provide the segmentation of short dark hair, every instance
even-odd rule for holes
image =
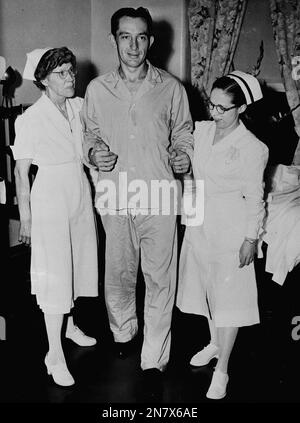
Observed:
[[[241,88],[237,82],[232,78],[224,76],[219,78],[214,82],[212,86],[212,90],[216,88],[223,90],[225,93],[231,97],[232,104],[233,104],[239,107],[244,104],[247,104],[245,96]]]
[[[72,51],[65,47],[61,47],[59,48],[54,48],[49,50],[44,53],[39,62],[34,73],[35,81],[33,81],[36,86],[41,90],[45,90],[46,88],[40,81],[46,78],[56,67],[60,66],[65,63],[71,63],[73,68],[76,69],[76,58]]]
[[[116,37],[117,30],[119,29],[119,22],[122,17],[140,18],[144,20],[146,22],[147,26],[147,32],[149,36],[151,36],[153,32],[153,21],[148,9],[141,7],[140,7],[136,9],[128,7],[129,8],[122,8],[118,10],[112,15],[111,20],[111,33]]]

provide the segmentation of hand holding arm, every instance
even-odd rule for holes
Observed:
[[[189,104],[185,90],[181,84],[177,84],[175,88],[173,97],[170,123],[171,135],[171,153],[170,162],[175,173],[187,173],[193,153],[194,140],[192,132],[193,130],[193,124],[190,113]],[[172,163],[173,158],[178,157],[174,162],[174,167]],[[182,165],[184,169],[177,169]],[[185,153],[188,157],[187,159],[183,153]],[[176,155],[172,152],[176,150]]]
[[[172,149],[171,153],[170,154],[170,163],[172,167],[174,172],[180,174],[178,173],[183,174],[188,172],[190,168],[191,161],[189,156],[186,152],[182,151],[179,149]]]
[[[99,171],[108,172],[114,169],[118,156],[114,153],[109,150],[109,146],[101,139],[98,139],[95,144],[94,147],[90,148],[88,155],[91,164],[97,167]]]
[[[108,172],[112,171],[117,161],[118,156],[114,153],[110,151],[109,147],[102,138],[103,135],[100,129],[101,125],[101,111],[98,107],[97,112],[95,106],[96,101],[94,97],[95,91],[89,86],[87,90],[81,112],[81,117],[84,133],[84,137],[83,150],[86,161],[98,169],[99,171]]]

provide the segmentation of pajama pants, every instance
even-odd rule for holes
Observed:
[[[170,330],[176,283],[177,245],[176,216],[134,215],[129,213],[125,215],[102,215],[101,219],[106,233],[106,243],[105,296],[111,330],[116,342],[126,342],[132,339],[137,331],[136,300],[136,286],[139,258],[141,258],[141,265],[145,282],[144,317],[144,338],[141,355],[141,366],[143,370],[154,367],[163,370],[169,359],[171,336]]]

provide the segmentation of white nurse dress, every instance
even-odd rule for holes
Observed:
[[[97,238],[90,186],[83,168],[82,155],[82,129],[79,114],[82,103],[82,98],[66,99],[69,121],[65,118],[47,96],[43,94],[39,100],[18,117],[15,124],[16,136],[14,145],[12,149],[15,160],[22,159],[33,159],[33,163],[39,167],[31,191],[30,205],[32,218],[31,241],[31,292],[36,295],[37,301],[44,313],[53,314],[68,313],[73,305],[73,300],[80,296],[98,296],[98,288]]]
[[[257,238],[264,218],[263,185],[263,175],[268,157],[268,148],[240,123],[238,127],[226,137],[213,146],[213,142],[216,126],[214,121],[196,122],[194,155],[192,163],[195,179],[204,180],[204,220],[201,226],[187,226],[181,252],[179,270],[179,283],[176,304],[182,312],[203,315],[214,320],[216,327],[237,327],[251,325],[259,322],[255,273],[253,264],[239,268],[239,250],[245,237]]]

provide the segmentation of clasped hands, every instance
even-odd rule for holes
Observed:
[[[98,139],[95,144],[93,148],[91,148],[88,155],[89,157],[90,163],[97,167],[99,171],[108,172],[112,171],[117,161],[118,156],[114,153],[110,151],[109,147],[102,139]]]
[[[174,173],[181,174],[187,173],[189,171],[190,165],[191,163],[190,158],[187,153],[179,149],[172,149],[170,152],[169,159],[171,167],[172,166]]]
[[[102,139],[98,139],[95,144],[91,149],[89,153],[89,159],[91,163],[98,168],[98,170],[105,172],[110,172],[115,166],[118,158],[117,154],[110,151],[109,147]],[[169,156],[170,163],[175,173],[188,173],[190,166],[190,159],[188,154],[178,149],[172,149]]]

